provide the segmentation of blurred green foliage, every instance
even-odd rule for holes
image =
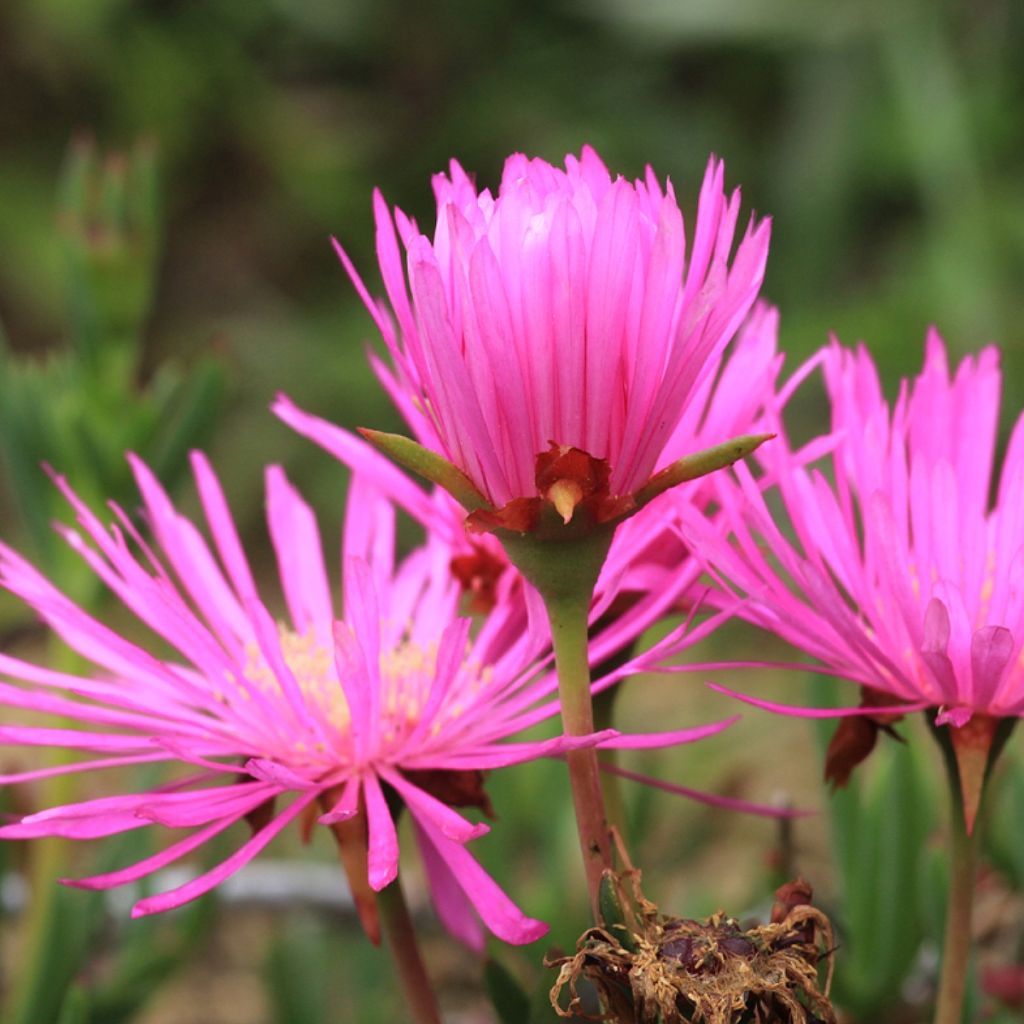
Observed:
[[[326,500],[338,495],[315,452],[289,438],[263,411],[276,389],[285,388],[301,403],[346,422],[394,423],[367,375],[359,347],[373,332],[326,241],[336,233],[373,284],[370,190],[374,185],[426,224],[432,215],[429,176],[454,156],[492,185],[505,155],[516,148],[554,159],[591,141],[614,169],[636,175],[647,161],[673,178],[688,206],[710,150],[725,156],[730,182],[743,185],[747,205],[776,218],[766,293],[783,307],[784,343],[795,361],[836,331],[846,340],[867,339],[890,377],[918,366],[925,327],[934,321],[960,352],[994,339],[1005,347],[1012,408],[1024,400],[1024,292],[1024,135],[1019,131],[1024,10],[1011,0],[976,3],[861,0],[663,0],[575,2],[440,0],[299,0],[8,0],[0,10],[3,161],[0,172],[0,314],[15,348],[44,349],[59,335],[62,304],[59,242],[50,227],[57,174],[69,136],[86,128],[106,147],[125,147],[141,135],[159,140],[167,185],[167,250],[158,276],[144,372],[172,349],[190,357],[224,334],[239,392],[230,430],[220,436],[240,488],[254,492],[266,456],[296,463]]]
[[[315,447],[293,437],[265,411],[275,390],[335,421],[394,429],[396,417],[374,385],[361,351],[373,329],[327,244],[336,233],[377,292],[370,196],[373,186],[428,226],[433,211],[428,179],[453,156],[493,186],[506,153],[519,149],[554,160],[590,141],[614,170],[637,175],[646,162],[673,178],[688,212],[709,151],[719,153],[750,208],[775,217],[765,294],[782,308],[783,340],[791,366],[836,332],[844,341],[867,340],[889,381],[918,367],[925,328],[935,322],[957,354],[994,340],[1002,345],[1007,373],[1004,426],[1024,402],[1024,136],[1022,130],[1024,7],[1013,0],[832,0],[422,0],[6,0],[0,7],[0,321],[7,343],[0,397],[12,489],[0,483],[0,535],[12,539],[14,506],[49,510],[24,517],[21,539],[49,558],[50,485],[33,466],[54,450],[92,503],[130,491],[120,454],[125,446],[145,447],[166,478],[181,470],[185,439],[203,434],[226,366],[233,403],[211,446],[250,543],[264,544],[260,474],[266,461],[280,460],[319,509],[330,539],[336,536],[345,475]],[[890,922],[885,903],[848,905],[841,916],[851,943],[839,988],[868,1020],[940,920],[934,857],[912,858],[934,823],[920,794],[920,765],[905,751],[889,751],[867,783],[832,803],[832,824],[842,840],[835,892],[862,893],[887,842],[898,847],[888,884],[915,887],[915,918]],[[543,881],[545,864],[572,870],[574,839],[559,765],[494,778],[500,826],[479,845],[480,857],[534,915],[561,918],[552,940],[568,946],[586,909]],[[395,1011],[392,992],[359,993],[361,979],[388,967],[363,939],[304,919],[289,920],[268,955],[266,975],[274,1020],[377,1019]],[[637,789],[629,793],[631,820],[663,855],[720,860],[735,835],[713,814]],[[100,1002],[120,1021],[182,956],[175,935],[190,935],[188,921],[165,941],[162,959],[126,956],[108,989],[72,988],[62,1020],[93,1021]],[[126,201],[118,165],[67,145],[86,131],[104,152],[126,151],[141,137],[159,148],[163,199],[159,219]],[[1002,780],[990,856],[1020,888],[1020,764]],[[728,746],[713,759],[693,750],[666,757],[659,773],[714,787],[727,780]],[[742,898],[761,906],[769,894],[767,825],[738,860],[748,868]],[[704,914],[725,896],[688,877],[672,890],[655,864],[652,883]],[[84,251],[75,188],[98,172],[104,181]],[[132,197],[155,188],[146,148],[134,156]],[[856,942],[889,942],[884,972],[872,973],[874,950]],[[503,829],[524,840],[513,858],[497,834]],[[521,980],[536,986],[538,945]],[[879,793],[886,774],[899,784],[891,802]],[[796,408],[814,430],[821,409]]]

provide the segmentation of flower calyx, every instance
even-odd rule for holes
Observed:
[[[536,496],[517,498],[498,509],[483,509],[470,512],[466,521],[467,530],[478,533],[505,530],[515,533],[536,535],[538,539],[556,539],[581,536],[609,523],[620,520],[636,507],[631,496],[613,496],[609,484],[611,468],[607,460],[597,458],[579,448],[561,445],[551,441],[547,450],[537,454],[535,462]]]
[[[368,829],[365,808],[361,801],[357,812],[352,816],[336,822],[330,826],[335,838],[341,863],[346,875],[356,912],[365,933],[373,945],[379,945],[381,940],[380,912],[378,907],[377,896],[368,881]],[[321,810],[326,812],[336,805],[342,794],[342,787],[338,786],[324,791],[319,800]]]
[[[976,713],[960,726],[950,723],[948,727],[948,737],[953,753],[959,779],[960,795],[967,834],[972,834],[988,775],[1017,720],[1009,718],[1002,719],[983,714]]]
[[[752,453],[775,434],[743,435],[678,460],[656,473],[634,493],[612,494],[610,487],[612,468],[607,459],[598,458],[582,449],[550,440],[548,449],[537,454],[535,461],[536,494],[513,498],[497,509],[464,471],[439,454],[404,436],[360,428],[361,436],[399,464],[448,491],[467,511],[466,528],[471,533],[534,535],[538,540],[574,540],[613,527],[671,488],[733,464]]]

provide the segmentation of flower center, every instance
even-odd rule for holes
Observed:
[[[347,735],[351,727],[351,715],[347,699],[338,680],[332,651],[318,641],[312,627],[300,634],[282,625],[278,626],[282,656],[295,679],[308,708],[340,735]],[[284,699],[283,685],[254,642],[246,646],[245,678],[269,695],[280,700]]]
[[[436,681],[438,648],[436,643],[422,644],[405,639],[396,646],[380,653],[378,661],[379,683],[379,741],[389,747],[404,740],[419,723]],[[338,672],[334,651],[319,641],[311,627],[301,634],[280,624],[279,635],[282,655],[297,684],[307,709],[334,733],[342,750],[351,746],[352,714]],[[476,692],[490,680],[491,671],[471,662],[464,664],[453,679],[447,681],[445,696],[434,713],[430,736],[438,735],[444,722],[460,717],[466,706],[465,698]],[[283,684],[254,642],[246,647],[245,679],[276,702],[285,702]],[[354,660],[352,672],[363,674]],[[341,653],[341,665],[346,657]]]

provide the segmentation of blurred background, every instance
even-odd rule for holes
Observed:
[[[52,511],[33,467],[45,455],[96,500],[126,489],[120,451],[135,446],[177,480],[190,443],[209,448],[245,533],[262,546],[262,466],[279,460],[319,510],[327,538],[335,537],[345,476],[327,457],[277,423],[266,407],[280,389],[305,408],[346,425],[399,426],[365,368],[372,327],[328,244],[335,234],[377,292],[370,196],[374,187],[426,225],[434,212],[428,177],[454,156],[484,184],[496,186],[504,156],[517,149],[556,162],[589,141],[614,171],[634,176],[648,163],[672,180],[688,214],[710,151],[724,157],[730,185],[742,185],[745,208],[775,218],[765,295],[782,308],[782,345],[791,368],[829,337],[868,342],[890,385],[920,366],[924,331],[934,323],[957,355],[996,341],[1004,351],[1004,431],[1024,403],[1024,7],[1012,0],[831,0],[242,0],[2,0],[0,16],[0,324],[2,331],[0,533],[59,568],[46,526]],[[195,926],[217,953],[118,1016],[154,1024],[387,1019],[392,994],[360,995],[358,979],[390,969],[357,939],[345,945],[317,914],[285,914],[286,942],[265,908]],[[727,825],[669,797],[643,795],[635,810],[660,848],[729,867],[725,877],[662,884],[681,912],[706,913],[705,888],[720,902],[768,895],[781,835],[770,823]],[[778,790],[822,806],[815,739],[789,722],[770,734],[745,720],[738,739],[651,769],[765,800]],[[504,815],[529,843],[572,849],[571,828],[563,821],[538,830],[534,808],[558,782],[540,775],[509,783]],[[904,972],[874,999],[913,1002],[912,968],[927,977],[929,948],[918,938]],[[843,874],[829,865],[826,828],[808,829],[805,854],[838,892]],[[525,876],[519,888],[508,885],[539,916],[557,909],[558,898]],[[104,173],[113,194],[83,217],[81,181]],[[0,604],[5,639],[18,640],[18,609]],[[928,903],[928,874],[912,857],[906,866]],[[109,362],[94,355],[102,332],[119,339]],[[696,714],[718,715],[722,706],[688,694]],[[813,430],[822,410],[811,401],[795,410]],[[804,752],[779,767],[772,743]],[[466,1019],[489,1019],[468,990]],[[109,972],[104,960],[83,971],[101,984]],[[19,970],[17,943],[4,959],[8,977]],[[802,681],[784,681],[779,691],[799,700]],[[915,843],[937,825],[925,819],[914,826]],[[88,303],[98,291],[106,297],[99,315]],[[106,425],[93,439],[82,423]]]

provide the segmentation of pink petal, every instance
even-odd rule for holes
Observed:
[[[456,842],[466,843],[483,835],[490,831],[490,827],[485,823],[474,824],[467,821],[453,809],[419,787],[412,785],[399,774],[382,768],[380,772],[381,778],[392,786],[402,797],[412,814],[419,818],[428,819],[446,838]]]
[[[462,845],[447,839],[428,822],[417,818],[417,830],[423,849],[429,845],[448,869],[485,924],[499,939],[514,944],[525,944],[535,941],[547,933],[548,927],[544,923],[527,917],[519,910]]]
[[[773,713],[813,719],[821,719],[877,715],[882,714],[907,714],[922,710],[930,705],[925,701],[889,705],[883,707],[811,708],[794,706],[758,699],[740,693],[718,684],[709,682],[705,683],[710,689]]]
[[[737,715],[725,720],[699,727],[667,732],[643,734],[625,734],[596,744],[598,749],[651,749],[678,745],[697,741],[718,734],[737,722],[741,716]]]
[[[814,815],[814,811],[760,804],[735,798],[711,794],[661,780],[607,763],[600,763],[601,770],[613,775],[637,782],[714,807],[776,819],[791,819]]]
[[[155,872],[186,855],[241,819],[236,816],[218,820],[180,841],[151,856],[124,868],[108,873],[77,879],[61,879],[62,884],[77,888],[92,890],[105,890],[135,881]]]
[[[368,880],[375,892],[383,889],[397,877],[399,858],[398,838],[394,822],[376,775],[368,774],[363,781],[368,829]]]
[[[212,889],[236,872],[256,856],[263,848],[316,798],[316,792],[299,796],[288,808],[265,826],[221,864],[173,890],[146,898],[136,903],[132,910],[132,917],[135,918],[172,909],[190,901]]]
[[[341,794],[337,802],[326,812],[317,819],[319,823],[325,825],[331,825],[348,820],[355,816],[359,808],[359,797],[361,789],[361,783],[359,777],[351,777],[345,783]]]
[[[440,857],[432,843],[425,838],[414,818],[415,827],[432,901],[442,923],[448,932],[476,953],[481,954],[484,950],[486,937],[477,914],[447,863]]]

